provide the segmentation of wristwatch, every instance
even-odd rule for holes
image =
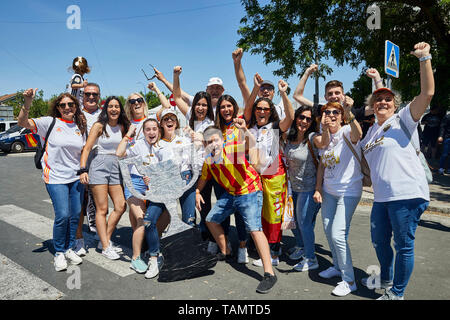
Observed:
[[[78,176],[82,174],[83,173],[88,173],[89,170],[87,168],[83,167],[81,167],[77,172],[77,174]]]

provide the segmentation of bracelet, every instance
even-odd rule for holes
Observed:
[[[432,58],[431,54],[428,55],[420,58],[419,59],[420,62],[428,60],[431,60]]]
[[[88,169],[83,167],[84,168],[80,168],[77,172],[77,174],[78,176],[84,173],[88,173],[89,170]]]
[[[126,138],[129,140],[132,138],[126,135],[123,137]]]
[[[348,121],[349,123],[355,120],[355,116],[353,115]]]
[[[375,81],[375,84],[377,84],[383,81],[383,79],[382,79]]]

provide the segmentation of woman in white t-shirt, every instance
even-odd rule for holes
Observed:
[[[49,116],[32,119],[28,119],[28,113],[37,89],[27,89],[24,93],[25,102],[19,113],[18,124],[23,127],[27,128],[45,138],[49,128],[55,118],[54,126],[49,135],[44,154],[41,161],[43,170],[42,177],[53,204],[55,215],[53,230],[53,243],[55,251],[54,264],[56,272],[67,269],[67,260],[72,264],[79,264],[83,261],[73,250],[81,209],[81,205],[84,189],[77,174],[80,167],[81,152],[86,140],[86,120],[80,109],[78,100],[68,93],[60,94],[51,104],[49,110]]]
[[[144,138],[138,140],[132,144],[128,143],[136,136],[136,126],[132,124],[127,133],[119,144],[115,154],[119,157],[130,157],[141,156],[146,164],[152,164],[160,161],[158,140],[160,139],[160,127],[158,121],[154,119],[146,119],[142,125],[142,129]],[[144,218],[146,210],[146,201],[134,196],[126,185],[125,187],[125,198],[130,208],[130,217],[132,214],[134,223],[132,241],[133,252],[130,267],[138,273],[145,273],[148,267],[141,256],[142,243],[145,235]],[[130,165],[129,168],[132,185],[135,191],[144,195],[148,188],[145,181],[146,177],[142,176],[138,171],[134,165]],[[158,221],[157,227],[160,233],[164,230],[167,225]]]
[[[380,279],[381,287],[387,289],[381,300],[398,300],[402,299],[414,266],[414,246],[415,232],[421,215],[428,206],[430,198],[429,189],[424,170],[418,155],[420,150],[417,128],[419,121],[434,95],[434,81],[429,44],[422,42],[415,45],[412,54],[420,60],[420,94],[413,99],[410,103],[396,114],[395,113],[400,104],[399,98],[389,88],[382,88],[375,90],[369,100],[369,104],[374,110],[376,121],[368,131],[361,143],[365,157],[370,168],[374,194],[374,201],[371,214],[371,237],[381,268]],[[391,242],[392,234],[394,238],[394,246],[396,251],[395,262]],[[368,278],[362,278],[362,283],[368,286]]]
[[[192,102],[192,108],[183,100],[179,77],[182,71],[182,67],[176,66],[173,73],[173,97],[177,106],[186,118],[189,126],[186,130],[188,131],[195,142],[200,142],[200,148],[202,148],[203,134],[204,130],[210,126],[214,126],[214,113],[210,94],[204,91],[197,92]],[[200,192],[205,202],[200,211],[200,221],[199,225],[203,240],[214,239],[206,226],[205,220],[207,215],[211,209],[211,196],[213,184],[211,179]],[[204,157],[199,157],[198,167],[201,169],[204,161]],[[200,180],[200,174],[198,178]]]
[[[283,215],[288,194],[288,184],[285,165],[282,159],[283,153],[280,147],[280,136],[287,131],[291,125],[294,118],[294,111],[290,102],[286,91],[288,87],[287,83],[283,80],[278,81],[278,87],[284,106],[285,116],[281,121],[274,103],[268,97],[262,97],[255,100],[264,80],[257,74],[254,75],[254,87],[250,96],[245,105],[244,116],[250,114],[249,118],[245,120],[249,123],[248,127],[250,132],[256,139],[256,144],[255,148],[258,149],[258,162],[252,164],[256,171],[260,174],[263,194],[263,206],[261,216],[263,231],[269,243],[272,260],[272,265],[278,265],[281,248],[282,231],[281,227]],[[253,265],[262,266],[263,264],[261,259],[253,260]],[[250,109],[250,113],[246,112]]]
[[[329,278],[340,275],[342,279],[331,293],[339,296],[344,296],[356,290],[356,286],[350,249],[347,241],[352,217],[362,195],[362,175],[359,162],[351,151],[350,146],[355,149],[360,159],[361,153],[359,142],[363,132],[348,106],[344,109],[339,102],[329,102],[321,108],[321,116],[330,118],[323,130],[329,130],[330,136],[330,144],[319,152],[321,158],[317,174],[316,190],[313,197],[316,202],[322,203],[321,210],[323,225],[333,258],[333,266],[323,271],[318,275],[324,278]],[[350,124],[344,126],[344,119]]]
[[[111,260],[115,260],[120,258],[119,253],[123,250],[119,247],[116,247],[111,240],[112,233],[114,232],[115,228],[126,208],[122,185],[122,179],[116,154],[116,150],[120,142],[130,126],[130,122],[126,116],[124,109],[119,99],[115,96],[111,96],[106,99],[104,106],[98,118],[98,121],[93,124],[81,156],[80,167],[80,181],[86,185],[88,184],[93,193],[96,210],[96,225],[97,233],[100,239],[98,248],[102,250],[102,255]],[[108,193],[115,207],[107,221],[106,217],[108,213]],[[86,167],[88,159],[94,145],[96,145],[96,155],[90,164],[89,168]]]

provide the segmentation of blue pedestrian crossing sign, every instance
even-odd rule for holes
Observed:
[[[385,63],[385,73],[390,76],[398,78],[399,76],[399,60],[400,56],[399,47],[387,39],[385,42],[385,55],[384,59]]]

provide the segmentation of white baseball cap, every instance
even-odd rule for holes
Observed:
[[[161,114],[160,118],[161,120],[168,114],[172,114],[176,116],[178,118],[176,113],[173,109],[172,111],[172,108],[170,108],[163,110],[163,112]]]
[[[213,85],[219,85],[223,87],[223,83],[222,79],[221,79],[217,77],[213,77],[211,78],[210,78],[208,82],[207,87]]]

